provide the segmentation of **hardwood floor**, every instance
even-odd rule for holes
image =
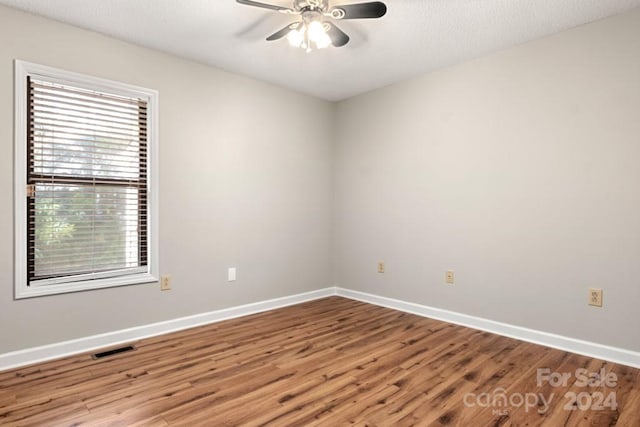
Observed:
[[[640,426],[640,370],[618,365],[338,297],[333,297],[136,342],[137,350],[95,361],[87,354],[0,373],[0,424],[4,426],[232,426],[236,425],[319,426],[357,425],[362,426],[455,425],[468,426]],[[583,376],[602,372],[610,384],[581,385]],[[553,382],[567,372],[566,386]]]

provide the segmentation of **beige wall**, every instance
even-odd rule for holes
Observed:
[[[640,298],[640,48],[640,10],[583,27],[367,94],[335,105],[0,6],[0,197],[4,202],[0,208],[0,353],[126,328],[237,305],[337,285],[604,344],[640,351],[638,302]],[[160,90],[161,272],[173,275],[174,291],[160,292],[157,285],[143,285],[13,301],[13,62],[16,58]],[[605,308],[597,310],[586,305],[587,287],[604,287]],[[443,277],[446,269],[456,270],[456,285],[445,287]],[[238,267],[238,282],[226,283],[226,267]],[[388,272],[376,274],[376,261],[385,260]]]
[[[338,105],[335,171],[334,242],[335,281],[340,286],[599,343],[640,351],[640,104],[640,9],[354,98]],[[586,306],[588,287],[604,288],[604,309]],[[450,287],[443,283],[446,269],[455,270],[456,284]],[[376,261],[385,260],[387,273],[376,274]]]
[[[0,7],[0,196],[0,324],[0,353],[11,351],[302,292],[331,286],[329,267],[332,105],[309,97],[54,22]],[[160,92],[160,251],[161,273],[173,275],[173,291],[161,293],[155,284],[117,288],[13,301],[13,62],[16,58],[156,89]],[[238,281],[226,283],[226,268],[238,267]]]

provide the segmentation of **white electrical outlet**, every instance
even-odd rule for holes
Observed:
[[[234,267],[230,268],[228,268],[228,281],[231,282],[236,281],[236,268]]]
[[[383,261],[379,261],[377,264],[378,268],[377,269],[378,273],[385,273],[385,263]]]

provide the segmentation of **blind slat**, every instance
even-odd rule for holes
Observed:
[[[77,148],[73,148],[75,144],[58,144],[41,143],[39,147],[30,154],[30,158],[37,158],[41,156],[64,155],[73,156],[81,153]],[[136,149],[114,150],[102,147],[97,147],[94,151],[95,155],[105,156],[109,158],[118,158],[131,159],[131,155],[137,155],[138,158],[142,157],[146,158],[146,152],[141,152]],[[134,162],[138,160],[135,158]]]
[[[106,107],[102,105],[82,102],[66,101],[60,97],[50,96],[39,96],[36,94],[32,94],[33,98],[38,100],[38,105],[34,106],[34,110],[43,109],[48,109],[53,107],[64,110],[86,112],[87,109],[94,114],[98,114],[104,117],[116,117],[133,120],[141,119],[146,121],[146,111],[138,108],[132,108],[128,109],[115,107]]]
[[[134,127],[120,126],[114,123],[99,122],[95,121],[91,122],[82,122],[82,119],[75,120],[71,117],[57,118],[41,115],[31,117],[31,127],[29,131],[36,138],[45,139],[62,135],[66,135],[89,142],[101,142],[101,140],[117,144],[127,144],[119,141],[135,141],[146,135],[142,133]],[[89,138],[76,138],[79,136],[84,136],[96,138],[96,141]]]
[[[128,127],[135,128],[139,122],[146,122],[146,119],[138,115],[120,114],[122,115],[112,114],[107,114],[102,111],[98,111],[93,108],[89,111],[78,108],[72,108],[63,104],[57,105],[54,103],[50,104],[42,104],[35,106],[32,110],[34,116],[41,116],[45,115],[50,116],[65,116],[85,118],[93,122],[106,122],[123,125]]]
[[[43,134],[47,131],[51,132],[56,131],[61,133],[73,135],[76,134],[85,134],[91,132],[92,135],[98,136],[102,136],[106,138],[113,136],[122,139],[126,139],[126,137],[135,137],[140,135],[140,132],[134,129],[129,129],[119,126],[94,124],[93,122],[84,122],[80,119],[76,120],[68,116],[63,119],[51,117],[44,115],[31,116],[32,124],[32,129],[35,133],[39,132]]]
[[[146,107],[146,101],[106,93],[102,92],[92,91],[82,89],[53,83],[49,83],[31,79],[30,85],[30,89],[34,91],[39,90],[45,92],[50,92],[58,96],[63,96],[63,94],[68,94],[75,98],[84,99],[94,99],[105,105],[114,104],[133,105],[139,107]]]
[[[80,185],[91,184],[103,186],[114,185],[135,187],[145,185],[146,181],[141,178],[137,179],[115,178],[106,179],[103,177],[73,176],[66,176],[42,174],[33,174],[30,180],[31,183],[39,183],[53,185],[69,185],[77,182]]]
[[[79,157],[76,153],[69,151],[63,152],[52,151],[51,154],[38,153],[34,153],[30,158],[33,163],[33,168],[66,168],[61,165],[67,165],[71,167],[84,165],[84,169],[109,172],[127,172],[129,169],[138,170],[139,158],[133,159],[129,158],[115,159],[110,156],[104,156],[100,153],[94,153],[93,157],[85,156]],[[95,156],[101,157],[101,163],[95,165]]]
[[[41,118],[54,119],[65,117],[70,119],[75,118],[82,119],[82,123],[106,123],[115,127],[120,126],[133,129],[136,129],[138,123],[145,123],[146,119],[137,115],[129,118],[125,117],[110,116],[97,111],[87,111],[65,108],[61,106],[52,106],[40,105],[32,109],[32,116]]]

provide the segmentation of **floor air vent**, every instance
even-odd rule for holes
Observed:
[[[126,352],[133,351],[135,350],[135,346],[129,345],[105,351],[93,354],[92,358],[96,360],[104,358],[122,353]]]

